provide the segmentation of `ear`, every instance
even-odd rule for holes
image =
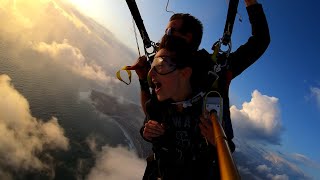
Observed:
[[[186,79],[190,79],[190,78],[192,74],[192,68],[190,67],[186,67],[182,69],[181,72],[182,76]]]

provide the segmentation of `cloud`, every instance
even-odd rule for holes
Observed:
[[[294,153],[290,155],[289,154],[289,158],[292,158],[293,160],[306,166],[320,170],[320,164],[312,160],[306,156],[298,153]]]
[[[319,108],[320,108],[320,88],[315,87],[311,87],[310,89],[311,93],[311,97],[314,97],[316,101]]]
[[[0,28],[1,31],[10,35],[17,36],[17,32],[25,32],[19,36],[26,36],[26,34],[30,35],[33,34],[27,31],[33,28],[37,28],[37,24],[43,21],[43,19],[48,18],[49,11],[52,16],[60,15],[66,19],[68,24],[72,24],[76,28],[90,34],[91,32],[87,26],[76,16],[72,12],[65,9],[61,7],[61,3],[53,0],[42,0],[32,1],[17,0],[13,1],[0,1],[0,8],[1,12],[0,16],[2,20],[2,25]]]
[[[264,165],[260,165],[256,168],[257,170],[258,171],[262,173],[263,172],[270,172],[271,171],[271,167],[270,169],[267,165],[263,164]]]
[[[0,177],[10,177],[10,172],[7,172],[8,169],[14,169],[14,172],[34,170],[45,170],[49,168],[49,165],[40,158],[41,153],[44,153],[48,150],[67,150],[69,145],[69,141],[64,135],[64,130],[58,125],[58,120],[54,117],[46,122],[35,118],[31,114],[28,101],[16,90],[14,88],[10,82],[10,77],[6,75],[0,75]]]
[[[269,143],[274,144],[280,144],[280,136],[283,129],[280,118],[280,111],[278,105],[278,99],[275,97],[270,97],[266,95],[262,95],[257,89],[252,93],[252,97],[250,102],[244,102],[242,105],[242,109],[239,109],[234,105],[230,107],[232,121],[234,128],[235,134],[239,135],[240,137],[249,139],[254,140],[262,140]]]
[[[44,1],[30,1],[16,0],[14,1],[0,1],[0,8],[1,11],[0,16],[1,21],[0,32],[0,36],[2,35],[6,39],[13,41],[18,44],[22,44],[32,39],[33,40],[37,39],[36,37],[42,36],[45,34],[49,34],[43,30],[47,28],[47,26],[42,26],[40,30],[36,28],[41,27],[37,25],[45,16],[44,15],[48,9],[44,5],[48,3]]]
[[[16,1],[1,1],[0,4],[0,8],[1,12],[0,16],[3,21],[2,20],[2,25],[0,26],[0,30],[5,33],[9,33],[12,35],[16,34],[17,32],[29,29],[33,26],[33,23],[31,19],[26,16],[25,15],[22,11],[19,11],[19,5],[21,5],[21,7],[26,7],[31,8],[30,3],[21,2],[21,4]],[[36,10],[37,9],[36,5],[31,7],[35,9]],[[11,29],[9,28],[15,27],[15,29]]]
[[[66,1],[56,0],[34,0],[32,1],[17,0],[13,1],[0,1],[0,17],[1,21],[0,32],[0,36],[5,40],[9,40],[16,44],[15,51],[17,50],[17,45],[27,48],[30,41],[38,43],[43,42],[63,41],[63,39],[68,39],[68,41],[75,45],[91,59],[97,61],[105,66],[115,66],[112,68],[119,68],[126,63],[134,61],[136,57],[135,53],[128,49],[124,44],[114,37],[112,33],[104,27],[99,24],[92,19],[85,16],[78,11]]]
[[[78,17],[71,12],[73,11],[67,11],[62,7],[55,1],[49,0],[46,1],[50,2],[51,2],[51,3],[56,10],[58,11],[77,27],[77,28],[82,29],[86,32],[90,34],[91,32],[89,28],[78,18],[76,18]]]
[[[233,154],[241,176],[244,179],[305,179],[313,179],[306,174],[298,167],[296,162],[292,161],[292,157],[290,157],[284,153],[275,152],[264,145],[258,144],[254,141],[249,142],[245,140],[236,138],[235,142],[237,146],[236,152]]]
[[[105,71],[99,66],[93,62],[87,62],[85,58],[79,49],[69,44],[67,39],[64,39],[62,43],[58,43],[54,41],[50,44],[43,42],[38,43],[31,46],[36,51],[47,55],[53,59],[57,63],[65,67],[70,70],[74,73],[90,80],[98,81],[104,84],[114,81],[115,83],[119,82],[112,77],[107,76]]]
[[[110,31],[96,22],[92,19],[85,16],[78,11],[66,1],[56,0],[39,0],[29,1],[17,0],[15,1],[0,1],[0,17],[1,21],[0,32],[0,37],[3,41],[5,53],[11,59],[19,59],[19,66],[25,69],[34,69],[46,71],[49,69],[60,68],[55,73],[62,73],[74,80],[84,89],[91,88],[102,89],[116,95],[125,94],[136,100],[138,98],[128,89],[118,85],[123,85],[115,76],[116,71],[124,65],[128,65],[134,62],[136,55],[127,47],[123,43],[118,41]],[[132,84],[138,86],[137,81],[133,81]],[[53,60],[49,62],[43,60]]]
[[[272,180],[289,180],[289,177],[285,174],[280,175],[276,174],[277,175],[268,174],[268,176],[266,176]]]
[[[281,178],[285,178],[284,174],[280,175],[279,176],[280,172],[286,172],[288,175],[290,172],[291,176],[301,177],[304,177],[304,179],[310,179],[297,165],[291,162],[284,157],[282,157],[279,155],[273,152],[270,151],[264,156],[265,160],[269,161],[275,167],[276,167],[281,170],[277,176],[275,177]]]
[[[96,144],[93,137],[87,141],[92,151],[96,153],[96,161],[95,165],[91,170],[87,178],[89,180],[102,180],[106,179],[111,180],[118,180],[123,179],[134,180],[138,180],[142,179],[146,165],[146,161],[144,159],[140,159],[137,154],[133,151],[131,151],[126,148],[121,146],[115,147],[111,147],[107,145],[103,147],[101,151],[96,151]]]
[[[238,166],[238,171],[242,174],[251,174],[250,170],[248,168],[240,166]]]

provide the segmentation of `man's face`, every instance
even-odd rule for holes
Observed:
[[[167,35],[171,35],[179,37],[185,39],[187,43],[191,43],[192,39],[192,34],[190,33],[181,33],[182,23],[183,25],[183,20],[181,19],[175,19],[177,20],[173,20],[169,22],[167,26],[166,31],[165,31]]]

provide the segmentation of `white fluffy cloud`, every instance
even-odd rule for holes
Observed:
[[[264,165],[260,165],[255,169],[259,170],[257,171],[261,173],[266,172],[270,172],[271,171],[271,167],[270,169],[267,165],[263,164]]]
[[[262,95],[257,89],[252,93],[252,97],[250,102],[244,102],[241,109],[239,109],[235,106],[231,106],[230,111],[231,111],[231,115],[233,122],[234,130],[236,134],[244,138],[263,140],[270,143],[275,144],[280,144],[280,135],[282,131],[282,126],[280,116],[280,111],[278,105],[278,99],[275,97],[270,97],[266,95]]]
[[[0,75],[0,173],[0,177],[5,177],[9,174],[4,169],[15,169],[15,171],[24,170],[40,170],[47,169],[48,165],[37,156],[46,150],[57,150],[55,149],[67,150],[69,145],[69,141],[64,135],[64,130],[60,127],[56,118],[54,117],[46,122],[35,118],[31,114],[28,101],[11,85],[10,81],[11,79],[6,75]]]
[[[272,180],[289,180],[289,177],[285,174],[277,175],[279,174],[276,175],[268,174],[268,176],[266,176]]]
[[[146,166],[146,162],[144,159],[140,159],[134,151],[131,151],[124,147],[119,146],[117,147],[104,146],[101,151],[96,151],[96,144],[94,138],[89,138],[87,142],[92,151],[96,154],[96,164],[91,170],[87,178],[89,180],[102,180],[106,179],[111,180],[119,180],[123,179],[132,180],[140,180],[143,175]]]
[[[50,44],[44,43],[46,42],[42,42],[35,44],[32,45],[32,46],[34,50],[49,56],[50,57],[57,63],[67,68],[76,74],[86,78],[92,80],[98,81],[105,84],[111,81],[117,82],[119,81],[115,81],[115,78],[107,76],[105,71],[99,66],[96,63],[92,62],[91,63],[87,62],[85,58],[82,54],[80,50],[78,48],[74,47],[68,43],[68,40],[64,39],[62,43],[53,42]]]

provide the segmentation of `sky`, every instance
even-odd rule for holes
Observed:
[[[250,161],[241,162],[239,168],[242,174],[262,179],[293,179],[297,177],[304,179],[320,179],[320,145],[318,141],[320,122],[320,73],[318,69],[320,63],[316,54],[320,49],[317,43],[320,39],[317,34],[320,30],[320,25],[315,16],[318,3],[301,5],[300,1],[283,2],[261,1],[270,27],[271,43],[264,55],[253,65],[232,81],[230,89],[231,113],[237,147],[236,154],[245,154]],[[25,49],[41,56],[30,63],[21,61],[21,68],[31,64],[35,68],[45,68],[59,66],[63,71],[88,81],[93,81],[113,93],[117,93],[120,102],[138,87],[131,85],[127,94],[115,88],[126,89],[115,77],[114,73],[120,66],[133,64],[138,56],[131,15],[125,1],[113,0],[94,0],[90,1],[78,0],[70,0],[84,13],[103,25],[108,30],[102,30],[72,11],[66,9],[54,0],[16,1],[0,1],[1,33],[9,42],[15,42],[14,55],[21,58]],[[8,166],[24,170],[44,169],[50,167],[32,152],[45,152],[49,150],[68,150],[70,143],[68,138],[56,117],[41,119],[34,117],[27,98],[15,88],[15,79],[5,74],[0,74],[0,127],[2,136],[0,143],[0,157],[8,157],[7,151],[11,153],[9,161],[0,161],[0,177],[8,177],[5,171]],[[124,147],[112,148],[107,145],[97,151],[95,139],[88,138],[88,143],[91,149],[96,155],[96,163],[88,175],[88,179],[128,179],[127,175],[137,180],[146,163]],[[211,46],[222,36],[227,8],[227,1],[216,1],[202,0],[194,1],[170,0],[168,10],[189,13],[200,19],[204,26],[204,35],[200,47],[210,52]],[[162,35],[171,14],[165,11],[167,0],[136,0],[151,40],[157,42]],[[247,40],[250,35],[250,26],[243,1],[239,0],[239,15],[236,19],[232,39],[234,50]],[[121,164],[115,167],[118,158],[128,164],[128,172],[123,174]],[[106,61],[106,57],[117,61]],[[28,139],[32,133],[32,144]],[[242,23],[237,19],[242,17]],[[134,178],[131,174],[138,174]]]
[[[253,65],[231,82],[230,94],[232,107],[230,111],[244,114],[245,109],[259,102],[254,101],[255,97],[268,99],[270,107],[266,106],[254,122],[244,122],[259,127],[264,122],[266,127],[274,127],[265,135],[275,136],[270,148],[289,154],[298,154],[319,165],[320,159],[320,146],[318,142],[320,122],[320,61],[316,53],[320,51],[319,40],[320,24],[316,16],[319,2],[315,1],[313,3],[294,0],[289,3],[285,1],[270,1],[260,0],[259,2],[263,5],[270,29],[271,43],[264,55]],[[127,44],[138,54],[135,42],[132,18],[124,1],[111,0],[107,1],[98,0],[87,3],[83,1],[71,0],[85,12],[112,31],[119,40]],[[169,0],[168,11],[189,13],[201,20],[204,26],[204,34],[200,47],[210,52],[212,44],[220,38],[223,31],[227,9],[227,1],[213,1],[205,0],[193,1]],[[144,0],[136,0],[138,7],[151,40],[157,42],[163,33],[171,13],[165,11],[167,0],[148,1]],[[245,8],[244,1],[240,0],[238,11],[232,37],[233,50],[246,41],[250,34],[250,26]],[[276,115],[269,119],[259,120],[265,112]],[[310,171],[320,177],[317,168]],[[272,118],[275,122],[269,122]]]

